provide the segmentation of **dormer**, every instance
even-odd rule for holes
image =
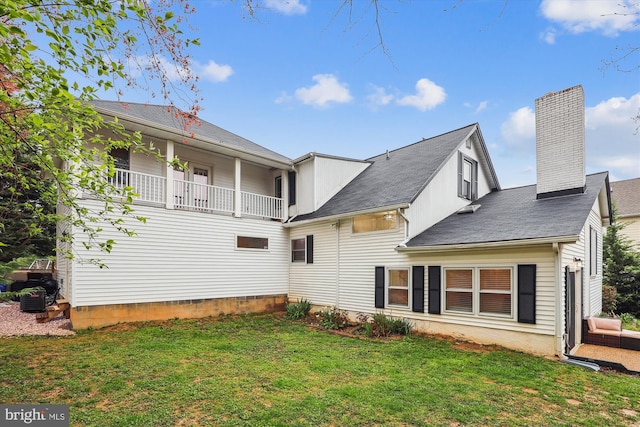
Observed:
[[[296,174],[295,204],[290,207],[290,217],[312,213],[329,200],[371,164],[371,162],[328,155],[312,152],[293,161]]]

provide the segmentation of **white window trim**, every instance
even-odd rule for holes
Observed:
[[[389,266],[385,268],[385,307],[390,307],[409,310],[412,306],[412,268],[405,266]],[[390,283],[390,278],[389,271],[392,270],[407,270],[407,287],[392,287]],[[408,293],[408,300],[407,305],[393,304],[389,302],[389,291],[392,289],[406,289]]]
[[[517,279],[515,273],[516,269],[516,265],[477,265],[475,266],[460,266],[442,267],[443,275],[441,297],[441,305],[443,313],[452,314],[468,317],[488,318],[510,320],[517,320],[517,311],[516,297],[517,293]],[[492,313],[488,313],[480,312],[480,271],[485,269],[505,269],[510,270],[511,282],[511,314],[507,315]],[[471,289],[472,295],[472,312],[451,310],[447,310],[446,300],[447,296],[446,279],[446,270],[472,270],[472,285]],[[485,291],[481,293],[497,293],[504,294],[507,292],[501,291]],[[461,291],[469,292],[469,289],[458,289]]]
[[[262,252],[270,252],[270,241],[269,237],[265,236],[252,235],[242,234],[234,234],[234,240],[235,250],[241,251]],[[238,237],[244,237],[260,239],[267,239],[267,249],[261,248],[246,248],[238,247]]]
[[[301,237],[296,237],[298,238],[291,237],[290,240],[290,249],[289,253],[291,260],[290,258],[290,263],[293,264],[303,263],[306,264],[307,262],[307,238],[308,237],[305,236]],[[303,248],[304,254],[304,259],[302,260],[293,260],[293,241],[296,240],[303,240],[304,242]]]

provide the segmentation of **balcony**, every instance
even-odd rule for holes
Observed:
[[[239,216],[245,215],[273,219],[283,219],[283,199],[270,196],[240,191],[239,206],[236,206],[236,193],[234,189],[214,186],[189,181],[173,180],[173,203],[167,203],[167,177],[153,175],[121,169],[117,169],[114,177],[110,178],[110,182],[118,189],[123,189],[127,186],[132,187],[135,194],[134,202],[166,206],[175,209],[213,213],[229,213]]]

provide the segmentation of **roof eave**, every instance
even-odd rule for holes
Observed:
[[[280,169],[292,170],[292,161],[285,162],[279,159],[262,154],[229,145],[221,141],[196,135],[192,137],[179,132],[174,128],[126,114],[115,113],[111,110],[93,105],[93,108],[100,114],[114,118],[118,117],[118,121],[139,126],[141,128],[135,130],[148,132],[149,129],[154,129],[168,135],[172,135],[176,141],[189,140],[195,147],[199,141],[203,146],[198,148],[210,148],[210,146],[216,147],[220,153],[233,157],[237,157],[249,161]],[[125,130],[130,128],[125,125]]]
[[[524,239],[505,241],[484,242],[442,245],[423,246],[413,247],[406,247],[400,246],[396,247],[396,251],[404,253],[423,253],[450,252],[463,250],[486,249],[495,249],[507,247],[511,249],[521,247],[526,247],[553,244],[556,243],[576,243],[579,239],[579,235],[569,235],[565,236],[559,236],[542,238]]]
[[[296,226],[309,224],[324,221],[329,221],[342,219],[359,215],[364,215],[378,212],[391,211],[391,210],[404,209],[410,207],[410,203],[403,203],[401,204],[397,204],[373,208],[357,211],[348,212],[304,220],[295,222],[291,222],[295,217],[292,218],[287,222],[283,224],[284,227],[289,228]]]

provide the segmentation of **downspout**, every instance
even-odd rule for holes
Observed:
[[[556,332],[555,336],[556,340],[556,353],[561,358],[566,358],[564,350],[563,342],[565,338],[563,321],[564,315],[564,300],[563,296],[564,289],[562,277],[562,271],[561,267],[562,263],[561,256],[561,248],[559,243],[555,242],[551,245],[555,254],[555,264],[554,268],[556,272],[556,284],[555,288],[556,310],[555,322],[556,326]]]
[[[406,247],[406,243],[410,240],[409,237],[409,220],[404,214],[403,210],[399,208],[398,207],[397,211],[399,215],[405,222],[405,239],[397,246],[402,247]]]
[[[336,234],[336,248],[335,252],[336,256],[335,277],[336,288],[335,303],[336,308],[340,309],[340,220],[339,220],[332,224],[331,225],[335,228]]]

